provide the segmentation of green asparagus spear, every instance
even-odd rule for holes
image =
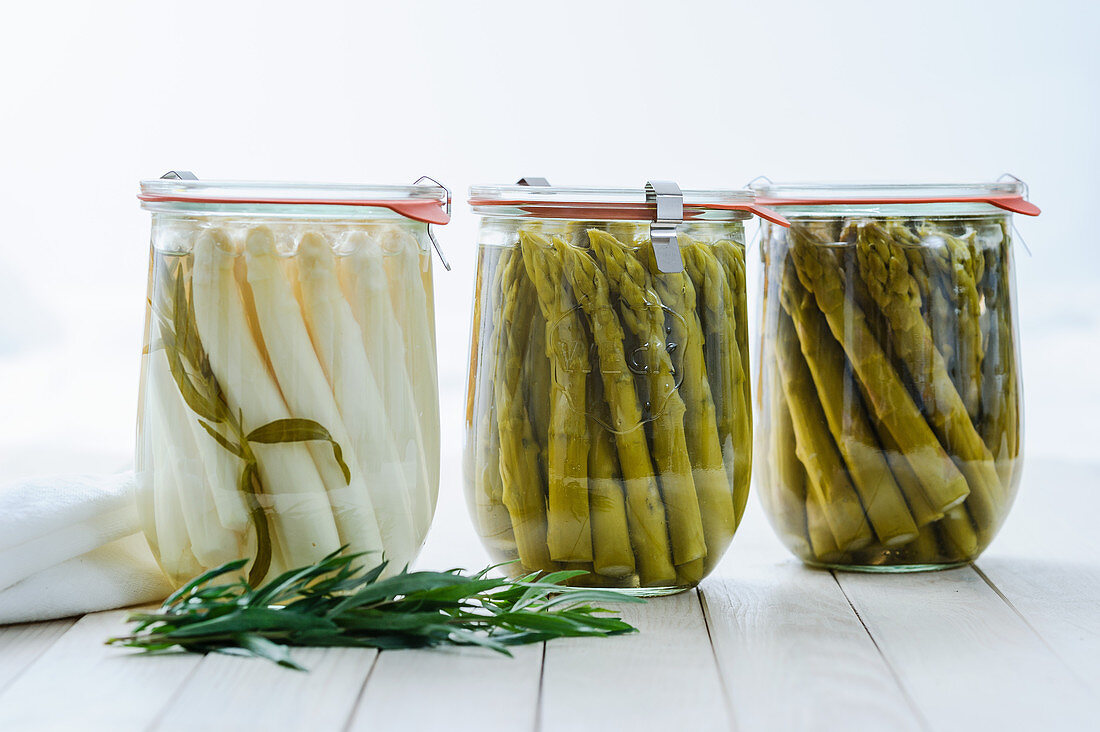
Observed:
[[[796,441],[792,418],[780,385],[772,382],[765,391],[771,403],[768,411],[774,420],[770,443],[765,447],[771,452],[771,459],[764,461],[763,465],[773,471],[763,482],[763,491],[761,496],[773,525],[797,555],[805,557],[813,551],[808,534],[806,505],[808,480],[805,470],[796,453]],[[831,535],[826,526],[826,533]]]
[[[588,459],[590,502],[594,567],[596,573],[603,576],[621,578],[635,574],[635,558],[631,546],[624,495],[614,438],[607,428],[611,418],[604,396],[602,378],[597,370],[588,378],[588,389],[590,446]]]
[[[800,286],[792,263],[788,260],[781,277],[781,303],[794,322],[801,348],[817,391],[832,436],[843,457],[872,527],[880,543],[887,547],[902,545],[916,538],[917,526],[865,413],[859,393],[845,378],[845,361],[843,350],[833,337],[809,294]]]
[[[927,325],[922,316],[916,284],[910,274],[908,260],[901,248],[880,225],[874,222],[866,222],[859,227],[857,251],[860,273],[872,296],[890,324],[897,353],[904,362],[919,391],[926,412],[938,436],[956,458],[970,488],[967,506],[980,530],[989,531],[999,524],[999,503],[1001,489],[992,456],[975,429],[964,404],[952,382],[941,355],[934,345]]]
[[[622,322],[645,346],[645,364],[651,399],[654,462],[659,473],[661,492],[666,508],[675,564],[682,565],[707,556],[707,549],[699,503],[690,463],[684,427],[685,406],[677,388],[675,371],[666,341],[663,304],[652,287],[651,279],[645,269],[610,235],[597,230],[589,230],[589,239],[593,252],[605,271],[612,292],[620,297]]]
[[[835,338],[842,346],[862,384],[873,412],[891,434],[917,476],[931,505],[939,512],[963,502],[969,493],[966,480],[948,456],[917,407],[904,384],[869,327],[862,309],[847,297],[846,274],[839,265],[835,253],[810,231],[796,225],[790,232],[792,244],[790,251],[801,283],[813,295]]]
[[[731,320],[725,320],[729,327],[719,328],[719,315],[728,314],[724,306],[732,300],[723,270],[712,255],[695,280],[701,284],[698,290],[690,274],[654,274],[652,280],[658,295],[671,312],[671,341],[677,345],[682,355],[680,390],[686,405],[685,433],[699,499],[708,552],[703,571],[709,571],[720,559],[736,531],[738,519],[732,489],[734,482],[727,476],[726,453],[741,454],[741,465],[747,471],[751,438],[743,432],[748,419],[736,420],[742,429],[739,439],[724,452],[717,423],[716,409],[704,347],[709,343],[711,353],[729,358],[714,358],[711,364],[718,370],[726,370],[729,363],[738,357],[731,349],[737,348]],[[697,261],[705,258],[707,246],[681,233],[680,245],[683,258]],[[719,330],[704,336],[696,299],[708,316],[708,322]]]
[[[745,266],[745,245],[729,240],[718,240],[711,249],[725,271],[733,297],[735,328],[743,373],[747,376],[750,371],[748,337],[747,290]],[[743,385],[745,401],[750,403],[751,397],[748,378],[746,378]]]
[[[949,351],[940,350],[953,381],[972,421],[977,424],[979,419],[980,381],[982,353],[979,319],[980,309],[978,286],[984,266],[984,258],[974,256],[975,231],[970,230],[964,238],[956,237],[942,228],[925,225],[921,230],[925,266],[936,276],[939,305],[934,308],[929,328],[938,347],[942,340],[950,342]],[[891,228],[891,232],[903,227],[896,225]],[[910,258],[910,272],[915,269]]]
[[[840,548],[852,552],[871,543],[873,535],[859,498],[852,484],[842,458],[833,441],[808,368],[800,350],[794,324],[787,313],[780,311],[775,347],[777,360],[796,436],[796,452],[809,477],[809,486]]]
[[[510,516],[521,562],[527,570],[554,571],[557,567],[550,557],[546,539],[546,509],[540,483],[538,450],[523,394],[520,376],[528,333],[535,304],[534,288],[526,277],[522,256],[514,254],[503,263],[501,316],[493,339],[500,356],[494,387],[500,446],[500,473],[502,481],[502,498]]]
[[[548,489],[549,449],[551,421],[552,368],[547,351],[547,330],[546,321],[539,307],[532,311],[533,320],[525,352],[526,356],[521,377],[524,384],[524,390],[532,426],[539,449],[542,485]]]
[[[612,307],[606,278],[588,254],[559,240],[554,244],[563,265],[563,271],[577,301],[585,312],[598,355],[606,400],[611,413],[611,421],[627,496],[628,522],[641,584],[652,587],[672,584],[676,576],[670,549],[664,510],[642,422],[641,408],[623,348],[624,333],[618,316]]]
[[[985,354],[982,371],[981,408],[982,437],[995,457],[998,474],[1007,490],[1015,480],[1014,471],[1019,450],[1018,425],[1019,395],[1015,369],[1015,347],[1013,339],[1011,302],[1009,284],[1010,241],[1008,227],[1001,223],[1002,240],[983,247],[985,269],[981,284],[981,293],[985,307],[983,331],[986,335]]]
[[[814,560],[829,564],[845,564],[849,556],[839,545],[835,536],[826,518],[826,505],[820,493],[811,489],[807,490],[805,507],[807,524],[807,532]]]
[[[548,460],[549,499],[547,515],[550,556],[556,561],[592,562],[592,543],[588,499],[588,434],[586,422],[587,337],[571,295],[563,286],[560,261],[553,253],[549,239],[541,235],[520,230],[520,242],[524,266],[535,288],[539,305],[546,322],[545,351],[551,362],[551,387]]]
[[[696,289],[691,279],[683,274],[653,273],[649,282],[669,313],[669,340],[681,353],[679,392],[685,404],[684,431],[700,508],[708,556],[700,568],[704,574],[710,571],[724,553],[736,530],[737,522],[731,488],[716,422],[716,414],[704,352],[704,337],[696,304]],[[681,251],[704,246],[681,234]],[[715,267],[718,281],[708,284],[714,292],[724,281],[719,268]],[[602,247],[614,249],[615,242],[597,238],[603,246],[595,246],[598,252]],[[640,250],[645,261],[653,262],[650,246]],[[628,257],[632,254],[624,247],[621,252]],[[735,342],[730,337],[728,344],[732,348]]]
[[[716,412],[715,416],[734,503],[735,526],[739,523],[744,511],[751,471],[752,417],[748,372],[745,368],[747,357],[747,337],[740,329],[740,309],[745,294],[734,286],[739,276],[730,270],[736,269],[736,263],[730,260],[729,267],[722,265],[720,254],[723,242],[710,246],[696,242],[683,250],[685,267],[698,293],[700,320],[704,335],[703,344],[711,362],[721,365],[707,372]],[[729,242],[725,242],[733,253],[739,252]],[[727,251],[726,260],[737,258]]]
[[[474,463],[475,501],[480,533],[491,548],[510,554],[516,551],[516,543],[511,521],[504,503],[500,469],[500,442],[494,398],[491,393],[474,394],[480,390],[471,385],[470,398],[475,400],[469,407],[471,421],[477,420],[475,441],[476,449]],[[500,320],[501,277],[506,268],[502,265],[513,252],[505,249],[491,262],[482,261],[479,266],[479,277],[485,278],[481,285],[483,293],[476,301],[481,305],[475,313],[475,328],[480,331],[480,320],[488,313],[492,314],[492,326],[486,332],[498,334],[496,338],[480,338],[473,353],[477,354],[477,384],[494,384],[504,350],[493,353],[490,346],[499,340],[503,325]],[[492,271],[489,277],[480,274],[482,270]]]

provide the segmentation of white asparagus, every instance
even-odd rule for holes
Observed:
[[[432,519],[434,503],[427,464],[426,442],[416,415],[416,406],[409,374],[405,365],[402,338],[388,291],[380,246],[363,231],[352,233],[348,241],[350,252],[338,261],[338,274],[342,290],[361,329],[366,353],[385,403],[385,412],[398,453],[402,460],[413,506],[413,515],[419,520],[420,534],[425,535]]]
[[[200,424],[196,415],[189,413],[188,423],[191,427],[192,437],[206,476],[220,524],[229,531],[247,533],[251,523],[245,499],[239,489],[239,478],[244,465],[240,459],[216,443]]]
[[[276,379],[292,417],[312,420],[323,426],[340,446],[351,474],[350,481],[346,481],[329,444],[317,441],[307,443],[328,493],[341,540],[352,552],[379,552],[384,550],[378,523],[355,451],[324,373],[315,353],[301,312],[276,247],[273,232],[267,226],[257,226],[248,231],[245,247],[247,281],[251,289],[262,336]]]
[[[314,348],[335,398],[367,485],[388,557],[401,565],[412,560],[422,539],[412,513],[406,480],[396,448],[388,432],[384,404],[364,348],[361,331],[340,289],[336,274],[335,258],[330,245],[320,233],[307,232],[299,243],[297,272],[302,309]]]
[[[191,551],[186,527],[180,519],[182,509],[174,470],[158,470],[157,465],[167,465],[171,459],[166,435],[152,438],[152,494],[158,550],[157,558],[162,570],[177,582],[199,574],[203,569]],[[147,404],[147,411],[157,407]]]
[[[427,466],[433,507],[437,499],[439,480],[439,406],[437,380],[437,359],[432,322],[435,311],[430,311],[425,281],[422,277],[422,270],[430,269],[431,259],[422,252],[420,242],[402,226],[388,225],[378,229],[377,237],[384,255],[383,259],[394,311],[404,337],[406,368],[410,376],[421,429],[427,451]]]
[[[156,350],[150,356],[147,375],[148,403],[152,419],[153,439],[162,443],[153,468],[157,473],[170,475],[177,490],[181,511],[176,517],[177,522],[182,521],[190,540],[191,552],[203,567],[215,567],[238,558],[241,554],[237,535],[221,525],[203,462],[187,422],[197,420],[187,408],[171,374],[164,350]]]
[[[251,333],[244,303],[234,275],[234,267],[239,255],[223,231],[214,230],[200,233],[194,247],[193,297],[197,328],[213,372],[226,396],[229,408],[241,416],[245,432],[275,420],[290,418],[290,413]],[[266,495],[261,497],[271,514],[273,533],[278,534],[285,564],[296,567],[312,564],[341,546],[327,493],[307,448],[299,443],[252,446]]]

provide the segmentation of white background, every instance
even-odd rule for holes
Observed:
[[[780,179],[987,180],[1009,171],[1026,180],[1043,216],[1016,222],[1034,256],[1017,251],[1026,397],[1026,452],[1035,456],[1100,459],[1093,418],[1100,413],[1100,299],[1096,287],[1100,264],[1096,231],[1100,52],[1097,4],[1045,2],[796,3],[608,2],[222,2],[9,3],[0,27],[0,481],[33,472],[116,469],[130,460],[146,282],[148,218],[136,202],[137,181],[179,167],[204,177],[403,184],[427,173],[449,184],[457,196],[453,223],[440,232],[455,271],[436,270],[446,494],[461,491],[455,461],[460,445],[476,221],[463,202],[470,183],[508,183],[523,175],[542,175],[557,183],[642,185],[647,178],[673,178],[685,187],[739,187],[759,174]]]

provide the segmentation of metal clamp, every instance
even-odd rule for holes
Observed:
[[[678,227],[683,221],[683,195],[681,189],[674,181],[648,181],[645,188],[647,204],[654,204],[656,211],[655,221],[650,225],[650,233],[657,269],[663,273],[678,273],[684,270],[676,233]]]
[[[190,171],[182,170],[179,171],[175,170],[171,170],[161,176],[161,179],[190,180],[198,180],[196,175]]]
[[[1029,201],[1029,189],[1027,183],[1014,175],[1007,172],[998,177],[997,182],[1003,182],[1007,181],[1017,183],[1021,185],[1023,189],[1023,198]],[[1013,217],[1011,226],[1012,230],[1024,249],[1028,257],[1034,257],[1030,249],[1015,223],[1015,217]]]
[[[546,178],[542,177],[523,177],[517,181],[516,185],[523,186],[546,187],[550,187],[550,184]]]
[[[423,181],[429,181],[446,192],[445,211],[449,217],[451,213],[451,202],[452,198],[450,190],[438,181],[428,176],[422,176],[413,182],[413,186],[418,185]],[[429,237],[438,256],[446,271],[451,271],[451,265],[445,256],[439,243],[433,234],[431,224],[427,224],[427,230]]]

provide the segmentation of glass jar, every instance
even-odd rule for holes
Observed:
[[[666,594],[694,586],[717,564],[733,535],[746,505],[751,459],[751,412],[748,374],[743,222],[754,208],[753,195],[745,191],[686,191],[658,184],[652,201],[641,190],[502,186],[472,187],[470,203],[481,217],[466,411],[465,482],[469,508],[485,547],[510,575],[580,569],[572,584],[613,588],[637,594]],[[672,214],[658,210],[672,202]]]
[[[384,557],[394,573],[417,555],[433,516],[439,480],[439,424],[429,223],[447,223],[450,194],[438,186],[372,187],[200,181],[176,178],[142,181],[140,199],[153,216],[136,458],[140,518],[148,541],[163,570],[177,586],[199,573],[240,557],[251,559],[245,573],[252,582],[314,562],[346,545],[372,567]]]
[[[765,182],[753,185],[761,201],[778,207],[791,222],[789,230],[765,224],[762,229],[763,291],[759,386],[759,490],[768,518],[786,546],[808,565],[867,571],[916,571],[949,567],[972,561],[990,544],[1012,505],[1021,472],[1021,397],[1012,254],[1012,213],[1039,214],[1019,180],[975,185],[784,185]]]

